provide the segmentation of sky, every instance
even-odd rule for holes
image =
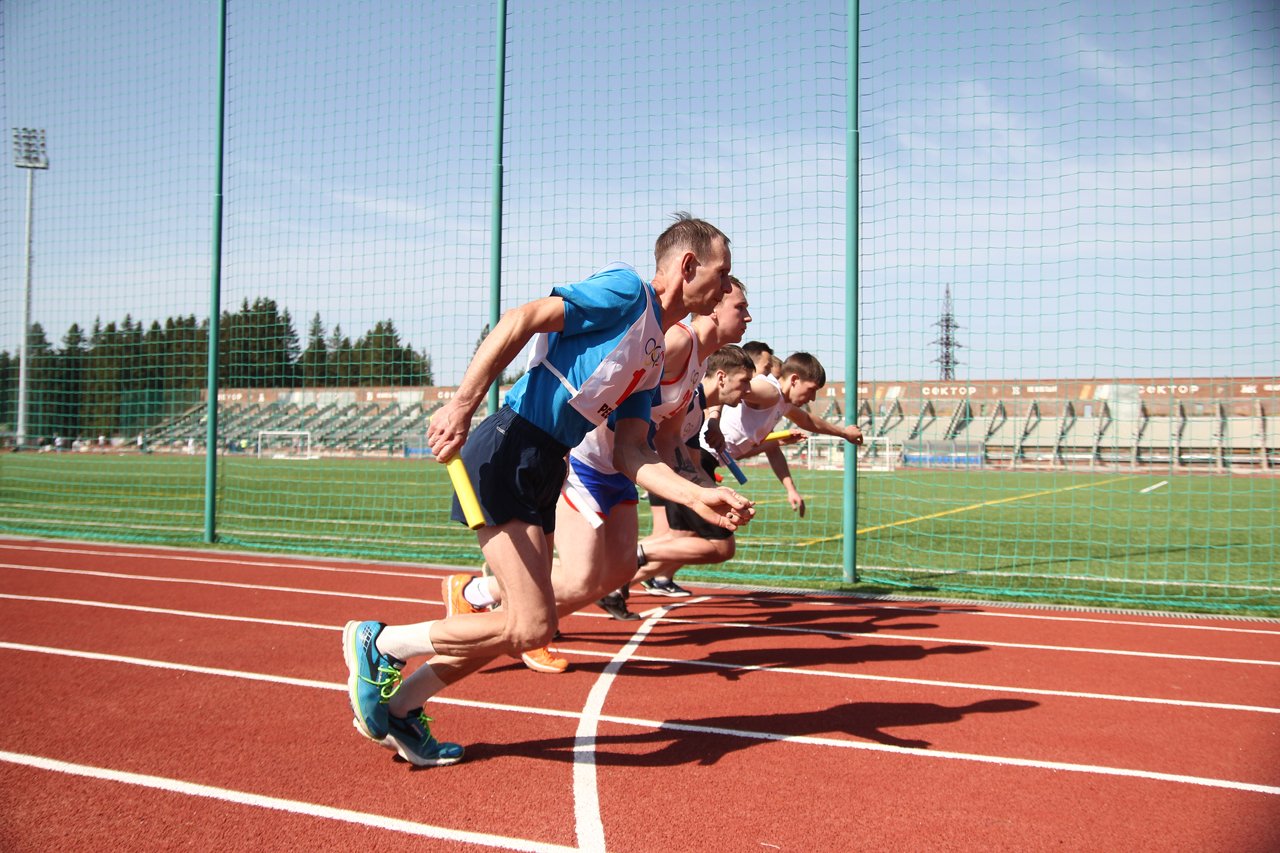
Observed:
[[[710,219],[732,237],[734,271],[747,283],[754,320],[747,337],[818,355],[833,380],[845,379],[847,258],[857,258],[859,376],[864,380],[936,379],[938,316],[949,285],[960,330],[958,379],[1275,375],[1280,358],[1280,20],[1274,2],[861,2],[858,122],[847,121],[846,3],[747,3],[508,2],[503,171],[502,308],[509,308],[620,259],[652,275],[652,242],[676,209]],[[389,317],[409,344],[430,354],[440,385],[458,381],[489,314],[493,209],[496,3],[377,2],[246,2],[228,2],[221,279],[224,310],[265,295],[287,309],[304,340],[313,315],[354,339]],[[216,183],[219,12],[215,2],[7,0],[0,7],[4,126],[46,128],[51,168],[35,175],[33,314],[56,346],[71,324],[209,314]],[[0,349],[16,352],[21,331],[27,170],[0,171]],[[856,139],[860,181],[857,252],[848,248],[846,154]]]

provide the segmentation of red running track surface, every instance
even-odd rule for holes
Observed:
[[[643,622],[620,623],[589,611],[564,619],[558,651],[573,664],[562,676],[536,675],[511,659],[500,660],[428,703],[438,735],[468,747],[463,764],[414,770],[351,728],[340,627],[354,617],[404,624],[442,616],[439,581],[452,569],[83,543],[0,539],[0,666],[9,703],[0,744],[0,850],[558,850],[668,851],[1021,850],[1280,851],[1280,622],[1060,609],[858,599],[696,588],[693,599],[632,598],[632,607],[651,607]]]

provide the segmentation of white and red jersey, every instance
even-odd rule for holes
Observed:
[[[739,458],[739,453],[760,443],[769,433],[790,408],[790,404],[782,393],[779,380],[771,375],[762,376],[778,390],[779,398],[773,406],[765,409],[754,409],[743,403],[736,406],[724,406],[720,418],[720,429],[725,441],[725,451],[733,458]],[[705,424],[701,444],[710,452],[715,452],[705,441]]]
[[[669,417],[685,412],[705,372],[705,364],[701,358],[697,336],[694,330],[684,323],[678,323],[675,327],[688,335],[690,339],[690,350],[684,367],[679,375],[671,375],[664,365],[664,371],[660,386],[661,401],[653,406],[650,419],[652,423],[658,424]]]

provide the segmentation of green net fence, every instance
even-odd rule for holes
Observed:
[[[473,534],[448,521],[449,481],[425,450],[426,421],[459,379],[498,308],[511,308],[618,259],[652,273],[652,241],[676,209],[707,218],[728,233],[754,316],[746,338],[818,356],[830,379],[810,411],[836,424],[857,421],[867,435],[853,494],[844,484],[854,454],[839,441],[816,438],[786,451],[808,511],[798,518],[762,457],[746,467],[759,512],[727,564],[686,569],[690,577],[776,585],[846,586],[845,556],[856,544],[857,589],[934,592],[1232,611],[1280,613],[1276,508],[1280,503],[1280,416],[1277,181],[1280,24],[1267,3],[1056,4],[881,2],[846,3],[434,4],[226,4],[225,88],[221,85],[219,4],[46,2],[0,6],[4,127],[45,132],[47,167],[6,169],[0,219],[0,439],[24,452],[0,454],[0,532],[202,545],[212,527],[225,546],[472,565],[480,561]],[[219,288],[217,387],[209,410],[208,355],[213,284]],[[851,139],[861,160],[857,205],[846,191]],[[860,107],[849,115],[850,54],[857,55]],[[499,76],[499,10],[505,8],[504,73]],[[858,328],[845,326],[849,293],[857,293]],[[860,240],[850,245],[847,210],[857,207]],[[217,478],[208,501],[208,453],[215,451]],[[857,347],[857,388],[844,365]],[[214,216],[222,151],[221,222]]]

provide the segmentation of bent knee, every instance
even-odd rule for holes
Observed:
[[[720,540],[714,540],[715,546],[713,553],[716,558],[717,562],[725,562],[733,558],[736,552],[736,545],[735,536]]]
[[[521,652],[541,647],[550,643],[555,634],[557,626],[554,614],[549,619],[541,618],[526,620],[517,625],[509,624],[504,634],[505,643],[514,651]]]

